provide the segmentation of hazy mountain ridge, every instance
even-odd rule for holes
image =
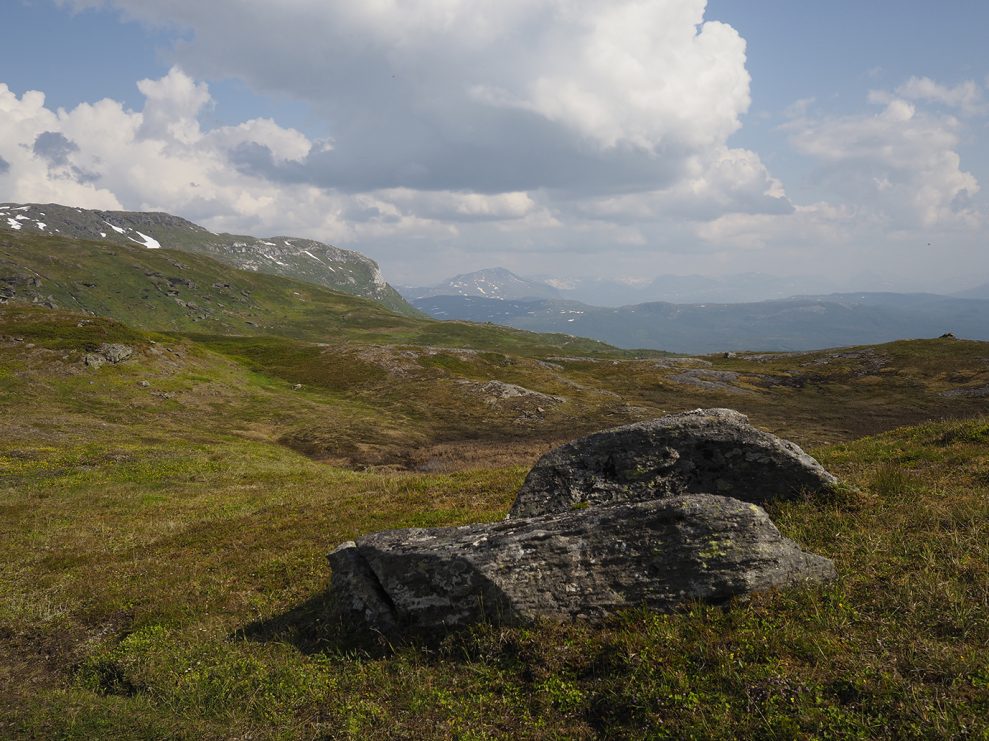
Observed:
[[[673,303],[742,303],[778,299],[806,293],[828,293],[838,289],[837,285],[810,276],[783,277],[760,273],[744,273],[720,276],[662,274],[651,278],[622,280],[596,277],[585,277],[564,279],[542,276],[538,279],[557,287],[561,298],[577,301],[595,306],[614,307],[659,301]]]
[[[709,303],[745,303],[787,298],[800,295],[820,295],[834,293],[851,285],[883,286],[883,276],[865,275],[853,277],[842,286],[815,276],[792,276],[786,277],[754,272],[717,276],[661,274],[652,278],[621,279],[598,277],[561,277],[550,275],[521,276],[507,269],[499,267],[464,273],[428,286],[398,288],[408,301],[441,296],[472,296],[505,300],[548,299],[568,300],[599,307],[618,307],[651,302],[664,302],[682,304]]]
[[[950,294],[954,297],[961,298],[984,299],[989,299],[989,283],[985,283],[960,292]]]
[[[281,236],[268,238],[228,234],[216,234],[183,218],[164,213],[90,210],[51,204],[20,204],[0,203],[0,229],[18,232],[97,240],[120,244],[137,244],[150,249],[171,248],[209,256],[238,268],[301,280],[353,295],[372,299],[400,313],[411,314],[415,310],[384,280],[376,262],[360,253],[342,249],[313,240]]]
[[[972,339],[989,339],[989,300],[965,299],[928,294],[863,293],[797,297],[770,301],[743,303],[680,304],[653,302],[616,308],[596,307],[577,302],[540,300],[504,301],[474,297],[444,296],[413,301],[414,306],[436,318],[495,323],[535,331],[554,331],[603,340],[621,347],[640,347],[692,353],[747,350],[806,350],[847,345],[868,344],[917,337],[936,337],[945,332]]]
[[[410,301],[438,296],[472,296],[500,300],[511,300],[545,298],[550,299],[561,298],[560,291],[545,282],[524,278],[504,268],[489,268],[458,275],[431,286],[417,287],[399,287],[401,294]]]

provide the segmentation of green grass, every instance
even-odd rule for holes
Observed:
[[[0,309],[0,727],[0,737],[361,738],[645,737],[700,738],[989,737],[989,419],[985,400],[939,396],[956,385],[986,383],[988,345],[977,343],[901,342],[873,349],[886,364],[856,357],[815,364],[824,354],[710,361],[741,373],[750,395],[699,391],[670,380],[673,371],[643,360],[553,361],[502,351],[459,353],[361,335],[320,345],[297,339],[152,332],[76,314],[10,306]],[[532,459],[556,440],[631,419],[700,406],[734,406],[806,445],[846,483],[839,496],[772,505],[770,514],[786,536],[836,561],[840,577],[833,585],[763,595],[722,608],[694,605],[672,616],[633,611],[601,626],[547,624],[511,629],[482,626],[431,645],[355,646],[328,618],[326,553],[338,543],[369,531],[496,520],[505,513]],[[475,386],[492,377],[568,398],[535,418],[532,405],[486,401]],[[124,364],[93,369],[81,364],[86,349],[107,341],[128,343],[138,351]]]
[[[673,616],[633,612],[601,627],[545,625],[527,629],[481,628],[445,639],[439,647],[406,646],[374,659],[349,652],[320,621],[319,598],[327,579],[324,554],[334,544],[367,530],[494,519],[506,509],[523,470],[477,471],[457,475],[371,474],[330,469],[267,446],[231,443],[207,448],[83,449],[4,458],[3,594],[0,621],[6,639],[0,681],[7,685],[0,715],[14,735],[89,737],[96,735],[310,737],[326,734],[371,737],[666,735],[672,737],[809,736],[979,737],[989,731],[989,611],[989,499],[986,485],[973,485],[989,468],[989,450],[975,442],[939,443],[943,435],[974,423],[939,423],[817,452],[827,464],[865,491],[854,506],[815,501],[777,505],[772,514],[782,530],[806,547],[835,559],[841,576],[833,586],[766,595],[724,609],[696,606]],[[877,456],[892,448],[910,461],[909,486],[890,486]],[[296,611],[309,600],[311,614],[282,621],[278,631],[251,635],[251,625]]]
[[[49,301],[63,309],[121,320],[139,329],[225,335],[269,335],[322,342],[351,340],[453,346],[531,355],[558,352],[625,357],[634,355],[593,340],[457,322],[444,322],[392,312],[379,303],[291,279],[233,268],[205,256],[172,250],[150,250],[134,245],[118,245],[59,237],[0,233],[0,274],[16,280],[14,304]]]

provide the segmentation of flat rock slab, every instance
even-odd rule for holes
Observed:
[[[706,409],[674,415],[607,430],[576,440],[544,455],[530,471],[509,513],[509,518],[522,518],[569,511],[575,507],[652,499],[687,493],[715,493],[758,504],[823,490],[837,483],[837,479],[795,444],[753,427],[746,416],[730,409]]]
[[[331,588],[337,608],[353,626],[362,625],[386,635],[457,627],[485,621],[503,624],[522,624],[537,618],[597,621],[619,610],[642,606],[667,611],[694,600],[717,603],[752,592],[835,577],[832,561],[806,552],[781,535],[761,507],[730,498],[705,494],[692,494],[657,500],[623,504],[531,518],[452,528],[398,530],[376,533],[342,545],[328,556],[333,573]]]

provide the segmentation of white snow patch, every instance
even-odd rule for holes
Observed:
[[[378,288],[382,289],[387,287],[387,284],[378,268],[375,268],[373,272],[372,278],[374,283]]]
[[[16,230],[21,230],[22,226],[19,221],[8,217],[7,221],[10,228]]]
[[[108,235],[104,232],[100,232],[100,236],[103,238],[104,238]]]
[[[135,230],[137,234],[141,237],[143,241],[128,237],[129,240],[144,246],[149,249],[160,249],[161,245],[158,241],[151,237]]]
[[[111,227],[114,231],[120,234],[125,234],[125,229],[116,226],[110,223],[111,222],[104,221],[107,225]]]
[[[15,207],[11,210],[18,211],[30,210],[31,206],[23,206],[19,207]]]
[[[273,246],[271,247],[277,246],[275,243],[262,240],[260,240],[260,244],[262,244],[268,246]]]
[[[22,220],[26,221],[31,219],[30,218],[24,215],[19,215],[15,218],[18,220]]]
[[[317,261],[322,263],[322,260],[307,250],[302,250],[302,252]]]
[[[41,222],[35,222],[39,230],[43,231],[45,230],[47,226],[45,223]]]

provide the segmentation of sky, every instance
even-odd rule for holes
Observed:
[[[789,0],[387,0],[5,0],[0,49],[0,201],[55,202],[90,208],[168,211],[220,232],[312,237],[372,256],[392,283],[425,284],[474,269],[501,265],[521,274],[641,280],[663,274],[816,276],[849,289],[958,290],[989,281],[989,197],[982,186],[989,180],[989,52],[983,40],[989,5],[969,0],[800,3]]]

